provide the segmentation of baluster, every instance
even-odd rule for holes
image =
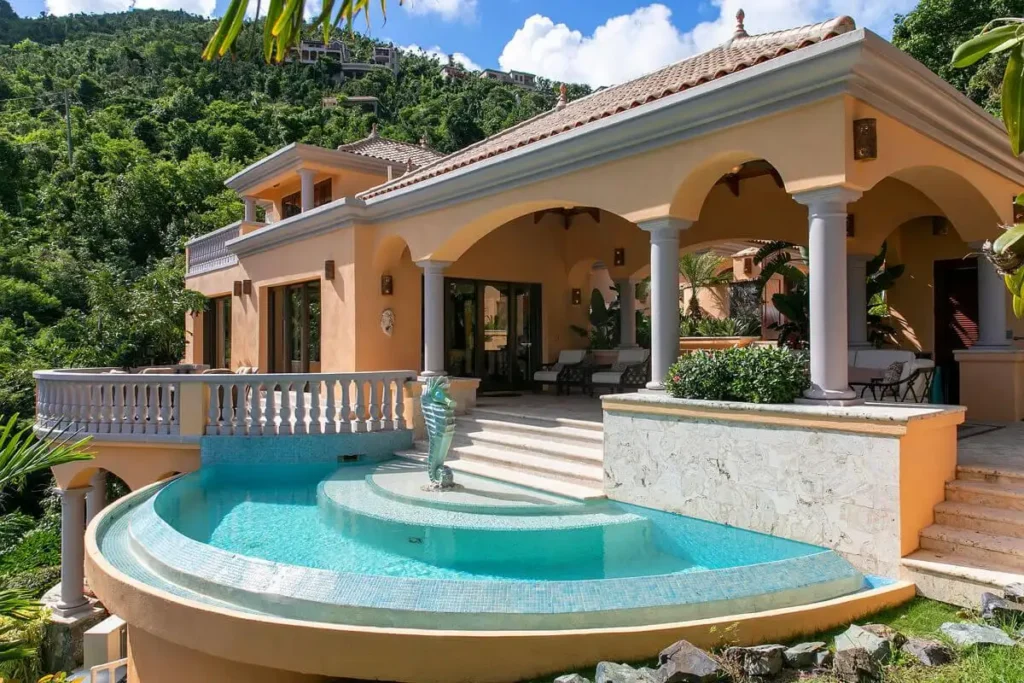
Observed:
[[[81,403],[80,399],[81,393],[81,386],[77,383],[73,383],[70,388],[71,390],[71,398],[72,404],[71,409],[73,420],[73,430],[77,432],[83,429],[81,414]]]
[[[209,399],[209,412],[208,423],[206,429],[206,434],[211,435],[219,434],[221,409],[220,404],[221,400],[220,393],[218,384],[211,382],[208,385],[210,394]]]
[[[171,421],[169,433],[176,435],[180,433],[180,409],[179,405],[181,393],[181,383],[173,383],[171,392],[169,397],[171,401]]]
[[[320,388],[321,381],[317,379],[309,383],[310,389],[310,397],[309,422],[308,433],[313,434],[320,434],[325,432],[321,425]]]
[[[134,382],[126,383],[126,419],[128,423],[128,433],[136,433],[140,432],[137,410],[137,399],[138,385]]]
[[[37,413],[41,419],[42,425],[48,428],[50,427],[50,418],[47,407],[48,403],[47,394],[48,388],[45,382],[40,382],[38,386],[38,393],[36,397],[36,407]]]
[[[406,427],[405,423],[404,408],[405,388],[406,378],[403,377],[396,380],[396,393],[394,425],[394,429],[403,429]]]
[[[266,385],[266,395],[263,413],[264,417],[261,433],[265,435],[277,434],[277,426],[275,423],[275,407],[277,387],[277,383],[273,381]]]
[[[160,385],[154,381],[147,384],[147,395],[146,399],[147,409],[147,433],[159,433],[159,397]]]
[[[296,397],[295,404],[295,421],[293,433],[298,434],[307,434],[306,415],[305,382],[297,382],[295,388]]]
[[[378,381],[372,378],[367,381],[368,391],[368,422],[366,426],[367,431],[377,431],[380,427],[380,419],[382,415],[382,411],[379,400],[378,387]]]
[[[364,382],[359,379],[355,379],[355,399],[354,416],[352,424],[352,431],[357,433],[367,431],[366,414],[365,397],[364,390],[365,392]]]
[[[246,432],[249,435],[257,435],[261,434],[260,423],[259,396],[261,383],[254,380],[251,384],[247,384],[245,389],[248,393],[248,418],[249,420]]]
[[[291,404],[291,397],[290,395],[292,384],[291,382],[281,382],[281,406],[280,411],[279,434],[292,434],[293,430]]]
[[[113,418],[111,428],[111,433],[122,433],[125,431],[124,426],[125,419],[124,404],[124,387],[121,383],[113,384]]]
[[[337,417],[337,412],[335,400],[335,395],[337,380],[330,379],[325,382],[326,411],[324,429],[324,433],[331,434],[338,432],[336,423]]]
[[[341,406],[339,418],[339,432],[349,432],[353,431],[352,419],[351,396],[351,379],[347,378],[343,378],[340,382],[341,386],[340,399],[341,397]]]
[[[385,377],[382,388],[382,405],[380,427],[384,430],[395,429],[393,415],[394,417],[392,390],[392,379]]]
[[[89,428],[89,433],[99,433],[99,411],[97,407],[99,402],[99,388],[95,384],[87,383],[87,405]]]
[[[226,382],[223,386],[222,411],[223,419],[221,433],[228,434],[235,434],[236,394],[236,385]]]

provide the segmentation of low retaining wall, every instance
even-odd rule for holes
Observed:
[[[918,548],[919,531],[933,522],[933,507],[944,499],[944,483],[956,476],[956,425],[964,421],[964,407],[874,404],[850,407],[802,405],[763,405],[675,399],[660,393],[611,395],[603,398],[605,490],[611,499],[803,541],[837,550],[862,572],[897,577],[900,558]]]

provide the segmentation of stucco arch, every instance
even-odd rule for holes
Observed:
[[[374,248],[373,255],[373,271],[384,271],[397,265],[402,259],[404,253],[410,248],[404,237],[394,234],[384,236],[379,239]]]
[[[941,214],[948,218],[965,242],[986,239],[992,239],[999,234],[999,226],[1005,221],[1000,217],[1012,202],[1012,194],[1006,194],[1004,207],[994,204],[985,192],[965,176],[951,169],[935,166],[908,163],[877,182],[866,192],[865,196],[885,182],[886,178],[895,179],[917,190],[935,205]],[[919,212],[918,216],[929,215]]]
[[[179,472],[190,472],[199,468],[199,445],[165,446],[125,442],[94,442],[89,444],[89,450],[94,456],[92,460],[67,463],[51,468],[59,488],[75,488],[88,486],[90,478],[99,470],[104,470],[118,477],[133,491],[159,480],[164,473],[172,471]]]
[[[783,157],[777,164],[775,159],[770,159],[765,153],[746,150],[728,150],[707,158],[698,166],[690,171],[679,183],[670,205],[670,216],[695,221],[701,217],[702,210],[708,197],[719,181],[734,169],[748,162],[763,161],[769,164],[779,176],[785,185],[787,176],[785,171],[786,161]]]

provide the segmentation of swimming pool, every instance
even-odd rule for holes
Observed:
[[[463,474],[459,476],[460,490],[443,494],[423,492],[424,467],[400,459],[372,465],[213,465],[134,497],[103,518],[96,537],[101,552],[115,567],[135,579],[188,598],[240,610],[297,619],[361,625],[500,630],[582,628],[650,624],[799,605],[853,593],[865,587],[865,578],[836,553],[814,546],[672,514],[605,501],[584,503]]]

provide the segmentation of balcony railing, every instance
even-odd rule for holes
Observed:
[[[237,222],[223,228],[190,240],[187,244],[188,252],[186,276],[198,275],[233,265],[238,262],[237,256],[229,251],[226,246],[227,242],[240,236],[241,232],[242,222]]]
[[[58,430],[105,439],[178,439],[208,435],[268,436],[273,435],[357,433],[409,429],[405,414],[405,383],[417,375],[412,371],[278,375],[186,374],[132,374],[106,370],[55,370],[35,372],[37,384],[36,427],[41,430]],[[176,372],[176,368],[166,368],[162,372]]]

